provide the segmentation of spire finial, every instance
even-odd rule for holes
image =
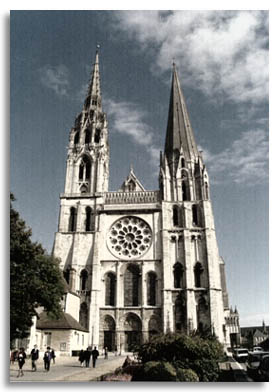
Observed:
[[[100,44],[98,42],[96,45],[96,50],[97,54],[100,48]]]

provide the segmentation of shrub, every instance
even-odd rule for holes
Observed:
[[[183,334],[168,333],[164,335],[159,335],[148,342],[139,347],[138,352],[138,356],[143,364],[152,361],[160,362],[161,361],[170,363],[177,369],[192,369],[197,375],[200,381],[215,381],[218,379],[219,373],[218,363],[222,360],[223,354],[223,347],[215,337],[204,338],[198,335],[190,336]]]
[[[198,376],[197,375],[193,370],[189,369],[184,369],[178,368],[176,372],[177,377],[177,381],[190,382],[198,382],[199,380]]]
[[[175,369],[170,363],[166,362],[163,362],[152,361],[145,363],[145,364],[142,369],[142,371],[138,373],[137,378],[133,378],[132,382],[133,381],[176,381],[176,373]]]

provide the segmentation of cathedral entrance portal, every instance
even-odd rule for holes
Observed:
[[[132,313],[129,313],[126,318],[125,321],[124,325],[125,343],[124,349],[128,352],[134,351],[134,347],[142,342],[142,324],[140,318],[136,315]]]

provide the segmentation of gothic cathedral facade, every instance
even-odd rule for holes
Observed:
[[[64,193],[60,197],[60,209],[58,231],[55,236],[53,254],[61,260],[60,266],[71,291],[79,299],[71,312],[76,319],[88,332],[88,344],[102,348],[107,345],[108,350],[131,351],[134,344],[146,341],[155,333],[172,331],[189,333],[194,330],[211,330],[227,347],[230,343],[227,321],[229,313],[224,264],[218,251],[210,193],[209,178],[201,153],[198,151],[175,64],[174,63],[164,152],[160,155],[159,190],[145,190],[132,169],[119,191],[109,191],[109,146],[107,117],[103,111],[100,85],[99,56],[97,51],[91,79],[83,108],[70,132]],[[69,312],[68,304],[64,311]]]

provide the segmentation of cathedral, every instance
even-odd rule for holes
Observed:
[[[54,242],[53,255],[61,260],[60,266],[67,284],[67,291],[63,300],[64,319],[65,327],[75,332],[64,339],[55,340],[55,346],[63,344],[63,351],[69,352],[89,346],[96,346],[100,349],[107,346],[110,351],[131,352],[135,344],[147,341],[153,335],[170,331],[190,333],[195,330],[213,332],[226,347],[230,346],[231,336],[239,332],[239,317],[229,309],[225,275],[225,264],[219,254],[215,230],[208,173],[201,154],[198,150],[175,64],[173,66],[169,108],[166,114],[167,125],[164,151],[160,153],[159,185],[158,190],[146,190],[132,168],[118,191],[108,191],[110,149],[108,137],[108,123],[106,114],[103,110],[100,82],[99,55],[97,50],[91,79],[81,113],[76,118],[69,137],[64,194],[60,194],[60,208],[58,228]],[[43,334],[52,334],[52,338],[57,329],[41,318],[35,327]],[[75,343],[71,337],[82,334]],[[61,322],[59,332],[65,328]]]

